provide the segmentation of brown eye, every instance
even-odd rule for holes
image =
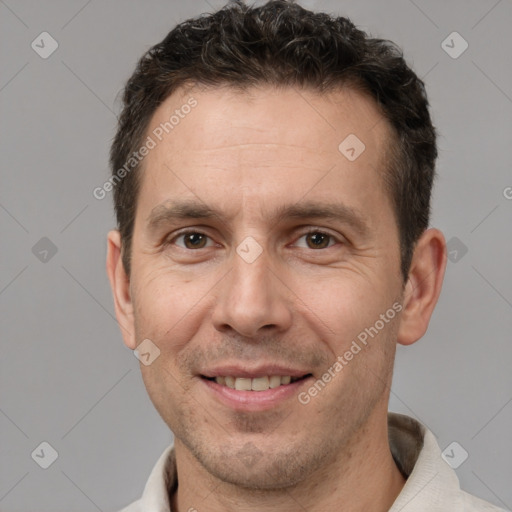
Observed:
[[[330,243],[332,237],[327,234],[319,232],[313,232],[306,235],[305,234],[307,246],[312,249],[322,249],[328,247]]]
[[[175,239],[175,243],[179,246],[190,250],[206,248],[209,244],[209,237],[203,233],[195,232],[188,232],[180,235]]]

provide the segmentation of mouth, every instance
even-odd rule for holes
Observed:
[[[215,383],[220,386],[223,387],[238,391],[243,391],[262,392],[290,385],[302,380],[305,380],[313,375],[310,373],[301,376],[281,375],[269,375],[254,377],[239,377],[231,375],[225,376],[217,376],[213,377],[201,376],[202,378]]]
[[[293,398],[297,396],[301,388],[308,386],[314,379],[313,374],[306,369],[295,368],[291,366],[263,361],[256,365],[235,363],[227,363],[202,370],[198,375],[200,381],[204,384],[202,392],[206,393],[218,403],[232,411],[245,412],[261,412],[275,409],[279,407],[293,407]]]
[[[297,396],[301,388],[310,385],[314,379],[312,373],[305,373],[284,368],[270,368],[250,371],[237,367],[220,369],[206,375],[200,375],[200,381],[205,384],[204,391],[222,405],[233,411],[254,413],[274,410],[279,407],[291,407],[294,402],[293,398]]]

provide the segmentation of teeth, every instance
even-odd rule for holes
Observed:
[[[279,376],[271,376],[270,378],[269,387],[272,389],[277,387],[281,385],[281,377]]]
[[[252,383],[251,388],[254,391],[261,391],[268,390],[269,388],[269,379],[266,375],[265,377],[256,378],[252,379]]]
[[[245,391],[250,391],[251,389],[251,379],[249,378],[236,378],[235,381],[235,388],[236,390]]]
[[[267,376],[255,378],[238,378],[231,376],[220,376],[215,378],[216,383],[234,389],[242,391],[265,391],[269,389],[273,389],[282,385],[290,384],[292,378],[289,376]]]

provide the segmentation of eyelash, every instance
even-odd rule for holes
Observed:
[[[176,240],[177,240],[184,237],[195,234],[202,235],[206,237],[211,240],[213,239],[206,234],[200,231],[192,230],[188,230],[180,233],[179,233],[172,238],[166,241],[165,245],[170,245],[175,244]],[[187,250],[195,250],[193,249],[187,249],[189,248],[178,246],[181,248]]]
[[[324,235],[330,238],[330,242],[334,241],[335,243],[321,249],[315,249],[309,248],[309,249],[318,251],[323,249],[324,250],[330,248],[337,243],[343,243],[337,237],[328,232],[318,229],[314,229],[312,228],[307,231],[301,234],[297,239],[295,243],[302,238],[314,234]],[[202,235],[206,237],[211,240],[213,239],[206,234],[200,231],[192,230],[188,230],[177,234],[170,239],[165,240],[165,246],[175,244],[177,240],[183,237],[194,234]],[[186,247],[182,246],[177,246],[183,249],[190,251],[195,251],[200,250],[198,249],[190,249]],[[206,249],[212,246],[202,247],[200,249]],[[301,247],[303,248],[308,249],[308,247]]]

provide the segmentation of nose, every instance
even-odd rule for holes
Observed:
[[[292,319],[290,292],[277,275],[276,271],[270,268],[268,259],[264,251],[255,262],[249,263],[238,255],[234,253],[232,269],[223,280],[214,310],[212,315],[214,326],[218,331],[225,333],[231,331],[248,338],[255,338],[263,332],[275,331],[277,333],[285,331],[291,327]]]

